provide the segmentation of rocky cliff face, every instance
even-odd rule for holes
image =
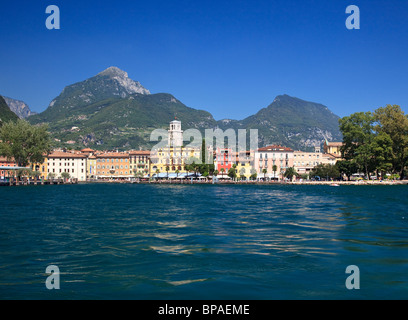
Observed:
[[[23,119],[35,114],[37,113],[33,112],[32,112],[26,103],[20,100],[18,100],[3,96],[4,99],[6,103],[12,112],[13,112],[21,119]]]
[[[11,111],[7,104],[2,96],[0,96],[0,126],[1,128],[2,124],[7,122],[11,120],[12,121],[16,121],[18,118],[16,114]]]

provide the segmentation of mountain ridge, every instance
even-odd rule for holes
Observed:
[[[67,142],[74,147],[89,146],[96,148],[147,148],[153,146],[149,139],[152,130],[158,128],[167,128],[170,121],[176,116],[182,123],[183,129],[194,128],[200,130],[203,134],[205,128],[235,129],[258,129],[259,135],[259,145],[278,143],[297,149],[304,147],[308,148],[320,143],[325,139],[332,140],[340,137],[338,122],[339,117],[333,114],[326,106],[286,95],[279,95],[266,107],[259,110],[254,114],[242,120],[224,119],[216,121],[209,112],[188,107],[169,93],[151,93],[138,82],[129,78],[126,72],[115,67],[109,67],[91,78],[66,86],[58,97],[52,100],[47,109],[41,113],[27,118],[32,123],[38,123],[47,122],[59,145],[63,145]]]

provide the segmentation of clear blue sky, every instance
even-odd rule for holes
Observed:
[[[278,94],[285,94],[327,105],[336,115],[343,116],[359,111],[368,111],[387,104],[398,104],[408,113],[408,1],[402,0],[383,1],[373,0],[309,0],[227,1],[223,0],[183,1],[162,0],[100,1],[49,0],[23,1],[2,1],[0,15],[0,94],[25,101],[33,111],[42,112],[66,85],[87,79],[110,66],[116,66],[128,72],[129,76],[154,93],[169,92],[189,107],[207,110],[218,120],[224,118],[242,119],[269,105]],[[47,30],[45,8],[52,4],[59,6],[61,13],[61,30]],[[361,16],[361,30],[348,30],[345,26],[347,5],[359,5]]]

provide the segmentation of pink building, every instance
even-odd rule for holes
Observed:
[[[221,174],[223,168],[225,173],[228,173],[228,171],[236,161],[236,157],[231,148],[217,148],[215,152],[215,158],[214,162],[215,166],[215,170],[217,170]]]
[[[270,145],[270,146],[259,148],[257,152],[255,152],[255,169],[259,179],[275,180],[283,180],[283,175],[287,168],[294,166],[294,151],[290,148],[278,145]],[[264,169],[266,169],[266,173],[264,173]]]

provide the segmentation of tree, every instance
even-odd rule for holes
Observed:
[[[219,172],[218,170],[215,170],[213,173],[214,176],[218,176]]]
[[[343,174],[347,176],[349,182],[352,175],[353,174],[358,172],[358,166],[355,161],[351,160],[340,160],[336,162],[336,166],[340,174],[343,175]]]
[[[235,167],[231,167],[228,171],[228,176],[233,179],[235,179],[237,176]]]
[[[225,170],[224,168],[220,168],[222,169],[220,170],[222,175],[222,179],[223,177]]]
[[[168,179],[169,172],[170,168],[167,164],[166,166],[167,178]]]
[[[53,179],[57,176],[56,175],[55,173],[48,173],[48,179],[52,180]]]
[[[65,180],[69,179],[70,178],[70,174],[67,172],[62,172],[61,175],[61,177]]]
[[[274,173],[274,180],[276,176],[277,166],[275,165],[272,166],[272,170]]]
[[[400,175],[400,179],[403,179],[404,175],[404,169],[408,162],[408,115],[404,114],[399,105],[387,105],[386,107],[382,107],[377,109],[374,114],[377,124],[375,128],[378,133],[382,134],[386,134],[390,137],[392,150],[388,164],[391,164],[392,170]]]
[[[178,169],[175,171],[176,174],[177,179],[180,172]]]
[[[374,139],[372,146],[372,151],[374,159],[374,168],[377,174],[377,176],[380,175],[384,178],[385,173],[392,171],[393,165],[393,147],[392,149],[393,142],[388,134],[380,131]]]
[[[255,180],[257,179],[257,174],[256,170],[252,168],[250,172],[251,174],[250,179]]]
[[[51,141],[47,125],[42,125],[36,126],[30,125],[27,121],[19,119],[15,122],[10,121],[10,122],[4,124],[0,129],[0,155],[4,156],[8,159],[14,159],[18,166],[26,167],[31,163],[43,163],[45,157],[44,155],[51,152]]]
[[[30,168],[20,168],[22,169],[18,169],[16,173],[17,177],[21,178],[22,177],[28,177],[33,176],[33,170]]]
[[[242,180],[246,180],[245,172],[245,168],[241,168],[239,174],[240,172],[240,179]]]
[[[338,169],[335,165],[327,164],[319,164],[312,169],[310,173],[310,177],[314,178],[318,176],[318,177],[328,179],[333,178],[331,179],[335,179],[338,178],[340,174]]]
[[[343,135],[343,145],[341,149],[343,156],[346,160],[354,160],[358,165],[362,167],[367,176],[369,176],[370,169],[373,169],[374,160],[373,151],[373,143],[375,136],[374,128],[375,118],[371,112],[358,112],[339,120],[340,126],[340,130]]]
[[[265,167],[263,170],[262,168],[262,172],[264,175],[264,180],[266,180],[266,176],[267,170]]]
[[[284,177],[288,178],[288,179],[292,180],[293,176],[298,175],[294,167],[290,167],[286,169],[284,173]]]

